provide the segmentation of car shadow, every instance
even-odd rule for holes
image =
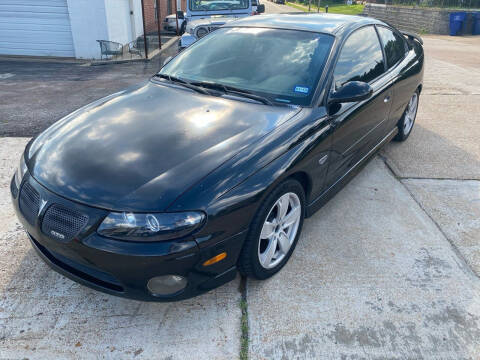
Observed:
[[[386,158],[388,164],[395,173],[396,176],[403,178],[434,178],[465,179],[480,179],[480,147],[478,147],[477,152],[471,151],[466,151],[465,148],[459,147],[450,140],[427,128],[419,122],[417,122],[409,138],[404,142],[392,142],[388,144],[381,150],[380,154]],[[463,134],[466,139],[471,134]],[[465,131],[461,129],[455,129],[455,131]]]

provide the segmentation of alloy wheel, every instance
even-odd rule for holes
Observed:
[[[260,235],[260,240],[258,246],[258,258],[261,266],[266,269],[271,269],[278,265],[286,256],[295,240],[301,218],[301,203],[298,195],[292,192],[288,192],[281,196],[275,203],[270,210],[264,222]]]
[[[417,110],[418,98],[418,94],[414,93],[409,102],[406,111],[404,119],[403,130],[404,135],[408,135],[411,130],[413,126],[415,119]]]

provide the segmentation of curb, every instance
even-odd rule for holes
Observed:
[[[67,64],[84,65],[90,61],[87,59],[79,59],[67,57],[67,58],[58,57],[40,56],[15,55],[0,55],[0,61],[11,61],[13,60],[23,62],[37,62],[60,63]]]

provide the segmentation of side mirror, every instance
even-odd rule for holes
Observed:
[[[164,66],[169,62],[171,61],[173,57],[171,56],[168,57],[164,60],[163,65]]]
[[[256,12],[259,13],[264,13],[265,11],[265,5],[263,4],[259,4],[258,3]]]
[[[184,12],[182,11],[177,11],[177,15],[178,19],[184,19]]]
[[[345,84],[336,91],[332,92],[330,95],[328,103],[331,104],[337,104],[351,102],[356,102],[368,99],[372,95],[373,91],[372,87],[368,84],[364,82],[356,81],[350,81]]]

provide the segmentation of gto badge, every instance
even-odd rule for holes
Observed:
[[[62,234],[53,230],[50,231],[51,235],[52,235],[58,238],[63,240],[64,238],[65,240],[65,235]]]
[[[40,214],[44,208],[47,203],[47,200],[41,199],[40,201],[39,212],[38,210],[38,215],[40,215]]]

